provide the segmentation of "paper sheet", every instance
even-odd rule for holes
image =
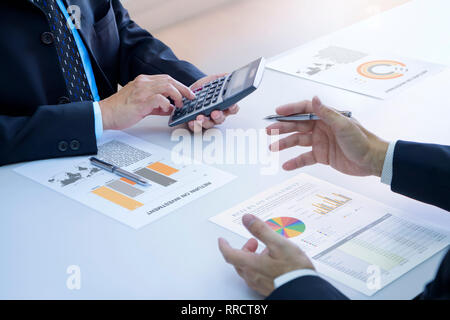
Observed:
[[[84,204],[131,227],[138,229],[175,210],[209,193],[233,180],[234,176],[209,166],[182,161],[183,165],[172,164],[170,151],[155,145],[121,132],[105,132],[98,144],[98,158],[140,175],[150,181],[150,186],[142,187],[126,179],[122,179],[116,175],[92,166],[89,161],[89,157],[80,157],[39,161],[33,162],[15,169],[15,171],[37,182]]]
[[[274,230],[298,245],[310,256],[318,271],[367,295],[373,294],[449,245],[449,238],[446,233],[427,227],[422,223],[418,223],[402,218],[401,212],[357,194],[304,174],[301,174],[256,196],[210,219],[213,222],[247,238],[252,237],[242,224],[241,219],[244,214],[250,213],[265,221]]]
[[[302,78],[380,99],[385,99],[413,85],[419,81],[443,70],[444,66],[397,56],[393,54],[375,53],[366,53],[362,51],[345,48],[333,45],[327,46],[314,44],[303,46],[271,61],[266,67]]]

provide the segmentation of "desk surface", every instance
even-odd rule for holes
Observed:
[[[224,236],[235,246],[243,245],[244,239],[208,221],[208,218],[290,177],[293,173],[281,172],[273,176],[261,176],[259,165],[217,166],[239,177],[224,187],[137,231],[132,229],[17,174],[13,170],[17,165],[0,168],[0,195],[1,199],[0,220],[0,298],[117,299],[249,299],[258,298],[223,260],[217,248],[217,237]],[[259,90],[241,103],[241,113],[219,128],[263,128],[268,124],[260,119],[273,112],[274,107],[284,103],[311,98],[316,93],[329,105],[347,107],[369,129],[387,139],[402,139],[449,144],[450,95],[447,88],[450,81],[450,69],[435,76],[387,101],[380,101],[268,70]],[[423,0],[410,3],[317,40],[355,48],[355,43],[367,50],[382,48],[384,51],[450,65],[450,22],[446,16],[450,9],[450,4],[444,0]],[[450,215],[444,211],[392,193],[375,178],[358,178],[345,176],[323,166],[314,166],[302,171],[405,211],[406,215],[415,216],[450,230]],[[410,299],[421,291],[425,283],[432,279],[443,253],[439,253],[372,297],[376,299]],[[152,118],[144,121],[126,132],[168,148],[176,144],[170,141],[171,130],[167,126],[167,119]],[[66,288],[66,267],[77,264],[81,269],[81,290],[71,291]],[[364,299],[368,298],[338,282],[331,282],[351,298]],[[286,160],[302,150],[298,149],[282,152],[282,160]],[[169,228],[178,238],[167,237]]]

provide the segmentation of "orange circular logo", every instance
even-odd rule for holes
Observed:
[[[386,80],[398,78],[404,75],[407,71],[406,65],[402,63],[397,61],[387,60],[376,60],[378,61],[373,61],[365,63],[361,65],[357,68],[357,72],[362,76],[367,78],[379,80]]]

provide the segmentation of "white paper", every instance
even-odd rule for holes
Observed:
[[[247,238],[252,237],[242,224],[241,219],[244,214],[250,213],[265,221],[280,233],[285,232],[284,236],[298,245],[310,257],[319,272],[370,296],[444,248],[449,244],[449,238],[446,233],[427,227],[423,224],[404,219],[399,211],[352,192],[304,174],[301,174],[285,182],[259,194],[243,203],[209,219],[213,222]],[[278,227],[273,222],[277,223],[287,228]],[[283,217],[285,222],[275,219]]]
[[[443,70],[444,66],[384,53],[366,53],[362,51],[349,49],[334,45],[326,46],[319,44],[313,44],[300,47],[268,63],[267,67],[279,71],[335,87],[381,99],[385,99],[418,82],[426,77],[437,73]]]
[[[142,170],[148,174],[154,175],[159,183],[150,180],[150,186],[145,187],[122,180],[116,175],[92,166],[89,161],[89,157],[81,157],[36,161],[17,168],[15,171],[37,182],[84,204],[133,228],[138,229],[175,210],[209,193],[233,180],[234,176],[212,167],[200,164],[190,164],[177,165],[172,163],[170,151],[124,133],[123,132],[105,132],[98,144],[99,153],[97,157],[101,159],[119,166],[131,172]],[[147,167],[155,163],[160,163],[171,171],[156,171]],[[106,200],[112,196],[114,201]],[[108,198],[103,197],[106,192]]]

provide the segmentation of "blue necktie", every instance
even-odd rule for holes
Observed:
[[[34,0],[33,2],[44,12],[49,23],[50,29],[54,36],[55,45],[59,59],[59,63],[63,73],[69,98],[72,102],[87,101],[92,101],[93,99],[81,58],[73,35],[68,26],[65,18],[63,14],[60,10],[55,0]]]

